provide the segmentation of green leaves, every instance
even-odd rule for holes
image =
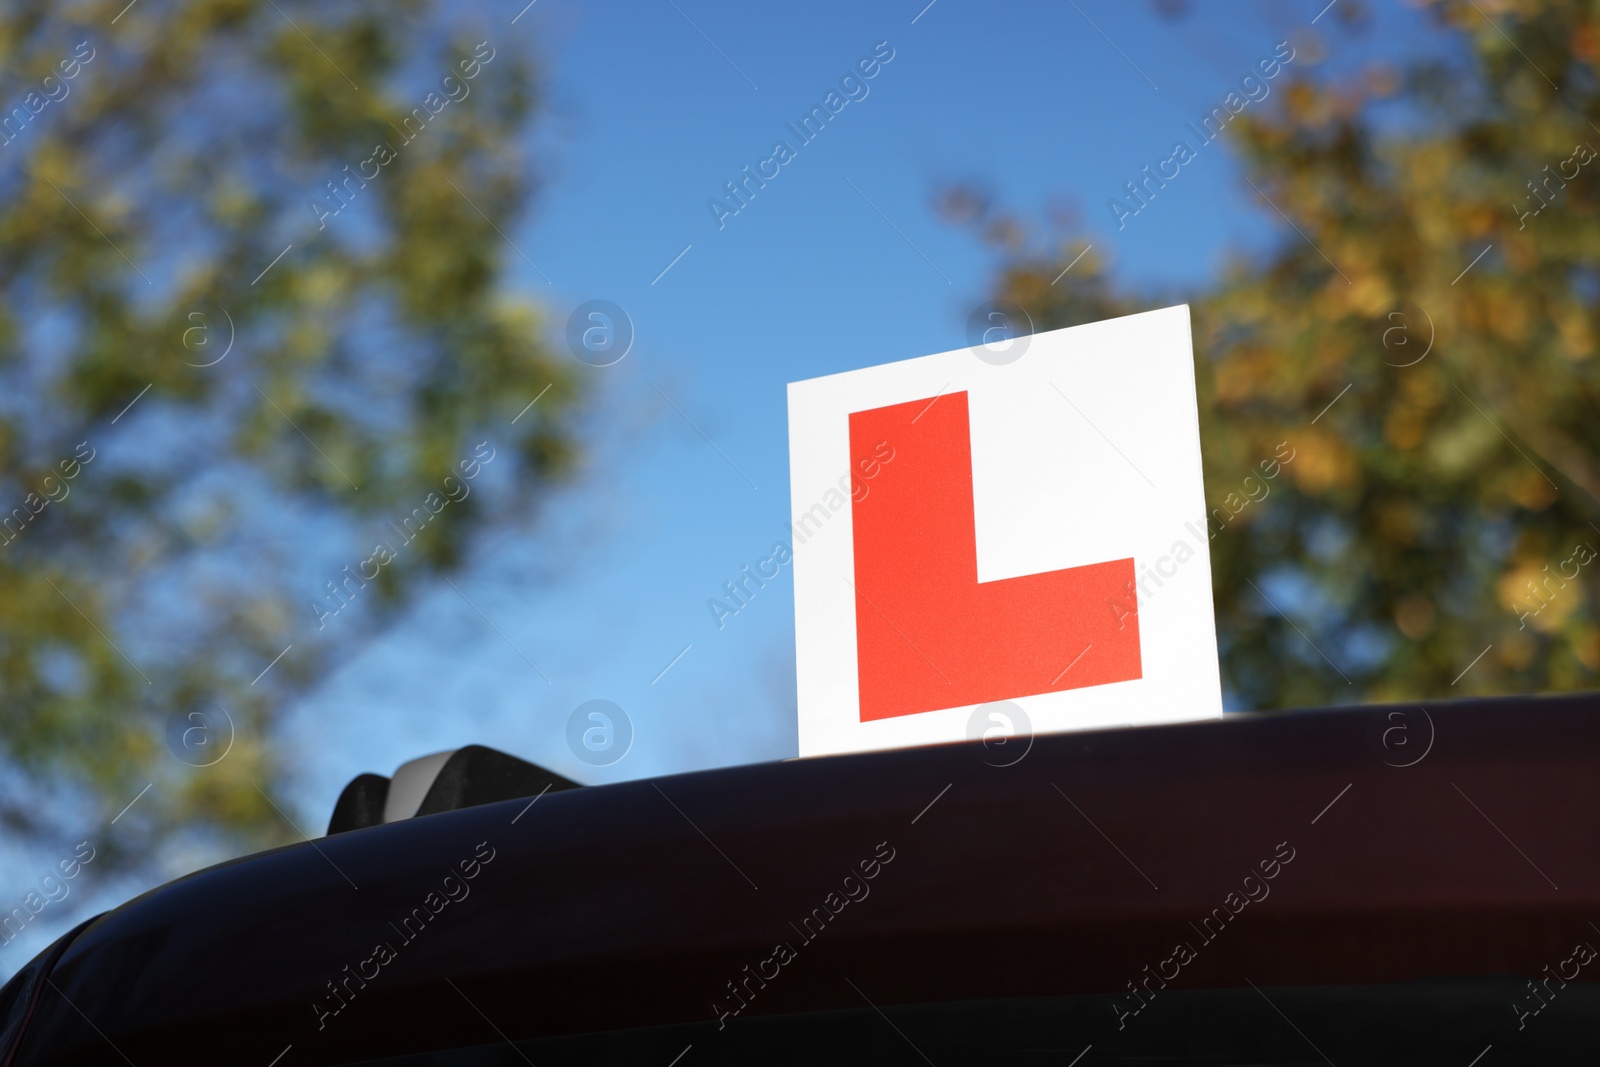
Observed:
[[[297,837],[267,798],[283,780],[278,721],[289,703],[400,609],[419,582],[467,563],[486,529],[528,522],[546,479],[571,461],[575,381],[541,344],[539,311],[506,276],[524,265],[507,238],[526,208],[535,173],[518,150],[537,74],[515,40],[441,40],[427,3],[366,6],[243,0],[148,0],[74,7],[25,2],[0,13],[4,105],[85,40],[95,56],[0,157],[0,514],[25,503],[34,481],[83,442],[98,452],[62,498],[0,542],[0,758],[45,790],[87,799],[109,819],[147,782],[154,786],[117,826],[130,856],[178,830],[224,849]],[[431,518],[426,534],[367,583],[341,569],[366,557],[482,441],[498,450],[493,476]],[[4,798],[0,817],[38,834],[52,831],[53,815]],[[333,587],[350,605],[323,625],[314,606]],[[204,708],[210,734],[192,724]]]
[[[1278,439],[1298,449],[1288,480],[1211,542],[1225,688],[1236,706],[1269,707],[1594,687],[1600,667],[1600,615],[1588,570],[1546,590],[1543,612],[1527,622],[1529,581],[1571,558],[1576,544],[1600,545],[1600,387],[1594,344],[1600,263],[1600,179],[1586,169],[1550,184],[1540,217],[1518,220],[1535,184],[1584,142],[1600,146],[1600,23],[1589,5],[1561,0],[1521,0],[1488,6],[1451,1],[1431,4],[1439,32],[1452,36],[1461,58],[1450,71],[1420,63],[1402,77],[1378,69],[1339,85],[1303,76],[1228,128],[1266,216],[1292,220],[1274,254],[1237,265],[1223,283],[1193,300],[1208,500],[1215,505]],[[1148,302],[1113,290],[1089,257],[1060,286],[1049,283],[1071,256],[1069,244],[1047,261],[1014,252],[996,288],[1048,328],[1121,313]],[[1375,112],[1402,85],[1395,103],[1408,115],[1405,133]]]

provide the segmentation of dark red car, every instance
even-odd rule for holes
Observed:
[[[0,993],[0,1067],[57,1064],[243,1064],[273,1067],[345,1064],[932,1064],[1525,1064],[1600,1063],[1600,697],[1580,696],[1239,716],[1215,723],[1059,735],[747,766],[601,787],[530,791],[515,774],[455,791],[454,809],[341,833],[223,864],[176,881],[84,924],[36,959]],[[341,820],[371,823],[382,779],[346,791]]]

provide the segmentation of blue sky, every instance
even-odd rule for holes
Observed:
[[[1080,230],[1124,284],[1152,292],[1157,307],[1214,279],[1227,256],[1298,238],[1244,185],[1223,134],[1119,232],[1106,205],[1143,166],[1156,163],[1255,66],[1288,39],[1298,55],[1271,88],[1320,63],[1346,70],[1420,46],[1425,32],[1411,9],[1379,10],[1363,33],[1348,32],[1323,0],[1197,6],[1180,20],[1161,20],[1153,4],[1106,0],[1004,6],[953,0],[749,6],[724,0],[516,1],[474,10],[490,40],[531,47],[547,64],[547,108],[530,134],[547,181],[532,212],[506,231],[531,265],[507,248],[511,286],[545,305],[548,344],[562,352],[568,313],[587,300],[608,299],[626,310],[636,332],[631,352],[613,367],[579,367],[592,392],[593,434],[584,471],[551,501],[540,526],[485,544],[456,580],[476,610],[443,584],[292,711],[286,735],[296,772],[289,797],[300,825],[320,831],[342,784],[363,770],[387,774],[408,758],[473,742],[493,745],[592,784],[794,755],[793,594],[788,569],[719,630],[706,603],[784,534],[788,508],[786,382],[963,346],[967,315],[986,298],[995,260],[972,236],[935,218],[932,195],[949,181],[979,181],[1006,207],[1041,221],[1051,204],[1078,211]],[[635,738],[625,758],[602,768],[581,763],[568,745],[567,719],[580,703],[611,700],[630,718]],[[802,146],[786,125],[819,104],[875,45],[894,55],[814,141]],[[720,230],[707,202],[784,139],[797,155]],[[61,931],[66,915],[48,912],[0,956],[5,975]],[[106,907],[140,886],[101,885],[94,898]]]
[[[1056,202],[1080,213],[1084,233],[1125,282],[1176,295],[1206,284],[1229,255],[1281,241],[1287,227],[1254,204],[1222,137],[1119,231],[1106,204],[1147,163],[1155,163],[1254,66],[1288,39],[1297,56],[1271,86],[1319,60],[1356,68],[1420,28],[1379,23],[1352,36],[1320,4],[1239,6],[1171,21],[1144,3],[1029,4],[1008,13],[958,0],[753,11],[707,0],[589,5],[540,0],[512,24],[484,31],[526,36],[546,61],[550,98],[536,137],[550,178],[532,214],[508,234],[534,266],[510,255],[515,284],[545,303],[550,344],[565,349],[566,317],[583,302],[605,298],[628,312],[636,338],[617,365],[580,368],[594,394],[597,433],[583,474],[552,503],[540,527],[479,552],[458,582],[482,617],[446,584],[293,712],[290,734],[301,768],[293,798],[311,822],[321,822],[348,777],[469,741],[495,745],[590,783],[795,755],[794,604],[788,569],[719,630],[705,602],[782,537],[788,516],[786,382],[963,346],[967,314],[985,298],[996,261],[975,237],[934,217],[933,193],[948,181],[980,181],[1007,207],[1039,222]],[[569,713],[591,698],[615,702],[633,722],[635,743],[623,759],[599,769],[577,760],[565,739]],[[894,55],[809,145],[788,130],[876,48]],[[783,139],[796,157],[720,227],[709,202]]]
[[[551,308],[554,344],[571,307],[597,297],[623,306],[637,330],[633,351],[611,368],[582,368],[595,390],[603,433],[584,477],[552,508],[547,527],[471,568],[462,586],[507,638],[473,620],[448,587],[299,710],[297,728],[311,757],[300,800],[315,814],[356,770],[383,771],[420,752],[480,739],[590,781],[793,755],[792,596],[786,572],[719,631],[705,602],[779,538],[788,514],[785,382],[959,346],[969,310],[983,298],[991,263],[974,239],[935,220],[929,202],[940,182],[974,177],[1029,212],[1062,195],[1079,200],[1093,231],[1132,278],[1178,284],[1200,281],[1231,239],[1269,237],[1233,189],[1229,163],[1219,152],[1120,235],[1102,202],[1230,86],[1143,11],[1095,11],[1102,28],[1169,82],[1164,97],[1072,8],[1033,14],[1027,36],[1013,23],[945,0],[927,10],[847,7],[750,17],[694,2],[576,10],[540,1],[510,30],[534,36],[552,63],[555,177],[534,216],[511,237],[551,283],[517,260],[519,280]],[[634,720],[636,744],[624,761],[598,771],[577,763],[566,744],[565,715],[589,698],[612,699]],[[892,58],[818,138],[803,146],[789,128],[876,47]],[[797,155],[720,230],[708,201],[783,138]],[[1223,68],[1235,78],[1281,39],[1263,26],[1240,36]],[[446,621],[454,616],[448,656],[417,655]],[[496,580],[508,567],[524,572],[517,584]]]
[[[753,10],[710,0],[612,5],[539,0],[513,24],[485,31],[526,36],[548,63],[549,108],[535,137],[551,176],[533,213],[508,234],[534,266],[512,255],[513,283],[545,303],[550,344],[563,350],[567,315],[586,300],[609,299],[629,313],[636,341],[615,366],[580,368],[594,393],[596,434],[585,471],[552,502],[541,527],[486,548],[458,581],[491,626],[446,585],[297,709],[290,734],[302,757],[293,800],[319,823],[347,779],[440,748],[485,742],[592,783],[794,755],[792,588],[787,570],[719,630],[706,602],[782,537],[788,515],[786,382],[963,346],[967,316],[985,297],[996,262],[973,236],[936,218],[932,197],[946,182],[977,180],[1003,205],[1040,220],[1053,203],[1078,211],[1087,237],[1125,283],[1177,297],[1216,276],[1226,258],[1294,235],[1254,202],[1222,135],[1119,232],[1106,202],[1145,166],[1163,159],[1196,122],[1287,39],[1297,56],[1270,87],[1321,62],[1355,69],[1421,33],[1405,12],[1382,15],[1360,35],[1347,32],[1323,5],[1239,4],[1164,21],[1152,5],[1091,0],[1000,10],[954,1]],[[567,716],[588,699],[613,700],[632,720],[636,739],[626,758],[599,769],[577,761],[567,743]],[[894,55],[813,141],[802,146],[790,128],[877,47]],[[721,228],[708,202],[783,139],[797,154]]]

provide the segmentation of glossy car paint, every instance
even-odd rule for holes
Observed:
[[[1173,989],[1367,983],[1485,974],[1537,975],[1595,932],[1600,910],[1600,698],[1587,695],[1248,716],[1207,723],[937,747],[741,767],[584,789],[416,818],[249,856],[178,880],[95,920],[59,953],[13,1062],[266,1063],[292,1045],[292,1066],[339,1063],[512,1039],[711,1021],[735,1004],[729,982],[749,991],[739,1019],[862,1007],[862,990],[878,1005],[1099,993],[1111,1005],[1214,911],[1283,846],[1295,855],[1172,982]],[[859,899],[841,906],[811,941],[797,927],[884,846],[893,851]],[[398,925],[450,876],[467,889],[407,942]],[[780,942],[795,952],[774,977],[750,985],[745,968],[764,969]],[[371,980],[349,981],[382,941],[396,950]],[[466,882],[460,864],[486,847],[494,855]]]

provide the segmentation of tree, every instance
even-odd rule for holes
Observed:
[[[27,789],[0,796],[0,818],[22,835],[53,834],[140,802],[103,842],[115,857],[141,854],[179,827],[234,849],[297,837],[270,797],[284,778],[274,730],[284,709],[431,578],[461,566],[487,531],[526,521],[548,482],[574,461],[574,380],[539,343],[540,316],[507,282],[521,255],[504,236],[533,189],[519,136],[536,102],[533,65],[504,26],[458,36],[421,0],[352,6],[278,0],[115,0],[71,5],[25,0],[0,11],[0,70],[7,71],[0,154],[0,761]],[[23,796],[75,799],[62,810]]]
[[[1594,687],[1600,656],[1594,583],[1600,571],[1600,382],[1595,363],[1596,299],[1600,297],[1600,13],[1570,0],[1434,1],[1427,8],[1450,59],[1417,59],[1400,72],[1376,67],[1353,79],[1294,73],[1273,104],[1236,116],[1226,129],[1264,213],[1293,222],[1269,256],[1239,259],[1215,288],[1193,296],[1204,461],[1223,682],[1234,706],[1272,707]],[[953,216],[973,219],[1006,251],[996,295],[1025,307],[1041,330],[1151,307],[1151,296],[1118,290],[1092,252],[1060,286],[1049,284],[1085,245],[1080,238],[1046,251],[1025,241],[1021,224],[959,191],[946,201]],[[1274,481],[1261,476],[1282,441],[1294,455]]]

